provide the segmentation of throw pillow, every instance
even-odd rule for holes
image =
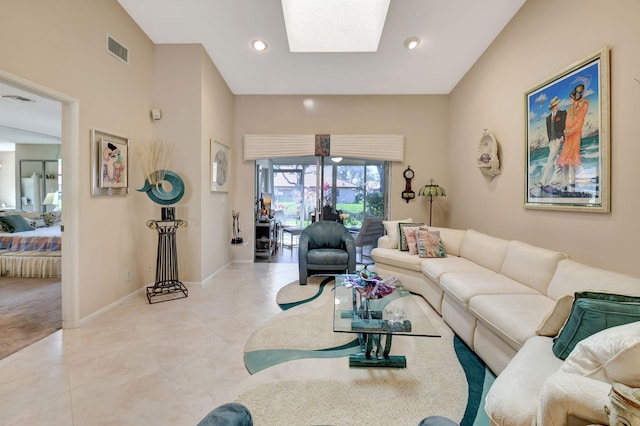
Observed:
[[[45,221],[44,219],[34,219],[30,221],[30,225],[34,228],[41,228],[46,227],[48,226]]]
[[[401,222],[412,222],[412,218],[408,218],[404,220],[384,221],[382,222],[389,240],[389,247],[397,247],[399,239],[398,232],[398,224]]]
[[[416,235],[419,257],[424,258],[441,258],[446,257],[446,253],[443,244],[441,240],[439,231],[428,231],[420,229],[416,231]]]
[[[537,335],[551,337],[557,336],[570,315],[574,299],[574,295],[565,295],[558,299],[553,309],[545,317],[535,331]]]
[[[579,342],[561,367],[562,371],[575,374],[609,383],[618,382],[634,388],[640,387],[640,333],[640,322],[634,322],[629,324],[608,328],[592,335]]]
[[[424,223],[399,223],[398,226],[399,231],[398,234],[399,239],[398,244],[398,249],[401,251],[407,251],[409,250],[407,242],[405,228],[418,227],[424,225]]]
[[[7,216],[0,217],[0,222],[3,222],[4,225],[10,233],[27,231],[34,230],[26,219],[19,215],[11,215]]]
[[[608,328],[640,320],[640,297],[636,297],[606,293],[584,292],[575,293],[575,298],[570,315],[565,325],[555,340],[553,346],[553,353],[560,359],[566,359],[578,342],[591,335]]]
[[[41,217],[45,222],[47,226],[50,226],[59,223],[61,219],[61,212],[54,211],[52,212],[42,213]]]
[[[428,229],[425,227],[407,227],[403,228],[406,235],[406,240],[408,248],[409,254],[414,255],[418,254],[416,231],[421,229],[426,231]]]

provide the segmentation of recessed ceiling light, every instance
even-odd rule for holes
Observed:
[[[403,44],[407,49],[412,50],[419,46],[420,42],[420,39],[417,37],[412,37],[407,39],[406,39]]]
[[[281,0],[290,52],[376,52],[389,8],[390,0]]]
[[[251,45],[254,49],[258,51],[262,51],[266,50],[268,46],[267,43],[262,40],[256,40],[252,41]]]

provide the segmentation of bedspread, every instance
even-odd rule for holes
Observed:
[[[37,251],[44,252],[61,250],[62,241],[60,229],[60,225],[48,227],[34,230],[16,233],[0,233],[0,250],[7,250],[11,252],[20,251]]]

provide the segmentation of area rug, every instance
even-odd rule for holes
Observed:
[[[61,296],[61,283],[59,279],[46,279],[34,278],[24,279],[18,278],[0,277],[0,360],[51,334],[62,327]]]
[[[293,283],[283,288],[277,298],[279,304],[288,305],[287,309],[274,317],[251,335],[245,347],[245,364],[257,383],[240,394],[236,400],[249,408],[257,425],[360,425],[365,424],[388,425],[417,425],[423,418],[433,415],[440,415],[451,419],[463,426],[485,425],[489,423],[483,409],[484,396],[495,378],[482,362],[461,340],[457,338],[435,312],[426,308],[429,318],[442,336],[438,338],[412,337],[395,337],[392,349],[407,356],[407,368],[350,368],[345,357],[360,350],[354,334],[332,332],[333,310],[333,282],[321,285],[323,280],[313,280],[306,287]],[[305,377],[300,371],[323,371],[323,379]],[[296,297],[306,302],[296,304]]]

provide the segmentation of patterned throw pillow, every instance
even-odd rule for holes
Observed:
[[[414,255],[418,255],[418,249],[417,242],[416,231],[421,230],[427,231],[427,226],[421,226],[419,227],[404,227],[404,231],[406,235],[406,238],[409,254]]]
[[[443,244],[441,240],[439,231],[427,231],[418,229],[416,235],[419,257],[424,258],[441,258],[446,257],[446,253]]]
[[[50,226],[56,224],[60,222],[61,213],[56,211],[52,212],[42,213],[41,217],[44,221],[46,224],[46,226]]]
[[[401,251],[408,251],[409,249],[407,242],[405,228],[410,227],[416,227],[423,226],[425,223],[407,223],[403,222],[398,224],[398,230],[399,230],[398,234],[399,238],[398,243],[398,249]]]

